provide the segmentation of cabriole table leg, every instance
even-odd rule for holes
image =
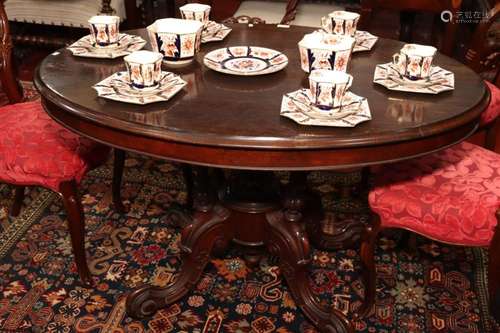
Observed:
[[[215,206],[212,211],[205,213],[198,213],[193,223],[186,227],[182,233],[182,243],[181,247],[182,255],[182,266],[178,276],[174,283],[165,287],[145,286],[139,288],[135,290],[127,297],[126,306],[127,313],[131,316],[139,319],[151,316],[158,310],[181,299],[185,294],[191,290],[200,277],[205,267],[209,261],[211,253],[214,247],[219,247],[223,244],[228,244],[233,237],[233,225],[227,222],[230,212],[221,206]]]

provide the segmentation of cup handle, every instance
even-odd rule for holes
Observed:
[[[400,59],[401,55],[399,53],[395,53],[393,56],[393,64],[398,65],[400,63]]]
[[[351,76],[349,76],[348,81],[346,85],[345,91],[349,90],[352,85],[353,81],[353,77]]]
[[[329,30],[329,26],[328,22],[329,18],[327,17],[322,17],[321,20],[321,26],[325,31],[330,32],[332,32]]]

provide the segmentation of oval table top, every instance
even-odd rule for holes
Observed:
[[[184,67],[165,69],[181,75],[189,84],[169,101],[142,106],[112,101],[98,97],[92,86],[115,72],[126,70],[122,59],[91,59],[72,56],[68,50],[62,49],[45,58],[37,70],[35,82],[47,111],[53,118],[72,130],[110,145],[155,156],[196,164],[245,169],[333,169],[389,162],[429,153],[463,140],[476,129],[480,114],[489,102],[489,93],[479,76],[461,63],[439,53],[432,63],[455,73],[455,90],[434,95],[418,94],[392,91],[372,82],[376,65],[389,62],[404,43],[380,38],[372,50],[353,54],[348,71],[354,78],[351,91],[368,99],[373,119],[351,128],[304,126],[280,116],[280,107],[283,94],[308,86],[308,75],[301,70],[297,41],[314,29],[303,27],[278,28],[274,25],[256,25],[252,27],[237,24],[224,41],[204,44],[193,63]],[[272,48],[285,53],[290,60],[285,70],[272,74],[252,77],[234,76],[215,72],[203,65],[203,55],[220,47],[239,45],[260,46]],[[131,31],[148,40],[146,30]]]

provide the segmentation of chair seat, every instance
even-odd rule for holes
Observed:
[[[482,126],[486,125],[490,123],[498,117],[500,113],[500,89],[488,81],[484,81],[490,90],[491,97],[490,103],[485,111],[481,115],[481,120],[480,122]]]
[[[497,221],[494,214],[500,205],[500,155],[470,143],[464,142],[443,151],[408,161],[384,166],[375,172],[375,185],[369,196],[369,203],[372,210],[380,216],[382,228],[403,228],[441,242],[467,246],[487,246],[491,241]]]
[[[60,183],[64,181],[75,180],[79,182],[86,172],[91,168],[105,161],[109,152],[109,148],[77,135],[67,130],[50,118],[43,109],[39,101],[4,106],[0,108],[0,180],[17,185],[36,185],[43,186],[58,192]]]

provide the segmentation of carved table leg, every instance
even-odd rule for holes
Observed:
[[[354,332],[352,327],[344,314],[333,308],[329,309],[319,304],[319,300],[312,292],[308,278],[309,274],[308,269],[310,262],[310,245],[302,223],[303,220],[318,217],[317,207],[314,207],[315,200],[307,195],[307,173],[292,173],[289,185],[285,189],[283,204],[285,210],[272,212],[266,215],[267,223],[267,235],[266,244],[270,252],[280,257],[280,266],[296,303],[319,330],[325,333],[343,333]]]
[[[153,315],[157,310],[179,300],[195,285],[213,252],[221,252],[232,242],[249,249],[246,256],[253,265],[258,263],[260,249],[265,246],[274,254],[280,257],[282,270],[297,304],[320,331],[326,333],[352,333],[353,329],[346,317],[340,311],[323,307],[313,293],[308,281],[309,244],[305,231],[305,223],[319,219],[321,208],[317,197],[309,195],[305,173],[292,173],[289,185],[281,190],[278,182],[271,172],[232,172],[218,194],[218,199],[224,207],[213,204],[215,197],[212,191],[217,184],[210,184],[207,169],[200,168],[195,171],[195,188],[200,189],[195,192],[194,205],[198,212],[195,216],[195,222],[184,228],[182,235],[182,267],[174,283],[164,288],[149,286],[144,286],[132,292],[127,299],[127,313],[136,318],[142,318]],[[280,192],[286,194],[283,203],[286,209],[281,212],[279,202]]]
[[[354,332],[352,327],[344,314],[335,309],[328,309],[319,304],[319,301],[313,293],[309,284],[308,277],[309,273],[307,269],[310,262],[309,243],[300,225],[296,222],[292,222],[285,217],[287,213],[279,212],[275,212],[267,215],[269,231],[269,237],[267,242],[270,253],[280,256],[280,266],[286,280],[296,303],[302,310],[309,320],[323,333],[349,333]],[[297,216],[293,211],[290,216]]]
[[[330,215],[325,218],[320,220],[316,219],[307,224],[307,230],[312,242],[317,248],[329,250],[335,250],[354,247],[358,245],[365,227],[364,223],[357,218],[344,218],[340,219],[335,215]],[[335,175],[335,183],[340,191],[340,196],[339,200],[345,204],[367,199],[362,195],[366,195],[366,186],[368,185],[369,169],[366,168],[362,170],[349,170]]]
[[[214,247],[218,246],[222,243],[228,243],[233,237],[233,225],[227,222],[230,212],[221,206],[215,206],[211,212],[207,213],[199,213],[195,220],[195,222],[185,228],[182,233],[182,243],[181,247],[182,255],[182,266],[175,282],[166,287],[146,286],[141,287],[132,292],[127,298],[126,307],[127,313],[134,318],[143,318],[151,316],[159,309],[177,301],[190,291],[199,279],[207,263],[209,262],[211,253]]]

